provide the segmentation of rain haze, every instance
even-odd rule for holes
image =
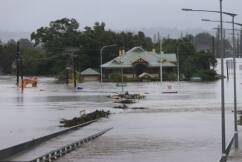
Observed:
[[[206,9],[211,10],[219,10],[219,0],[171,0],[167,1],[163,0],[73,0],[69,1],[65,0],[1,0],[0,13],[0,21],[1,19],[0,31],[23,32],[31,32],[42,26],[47,26],[49,22],[58,19],[65,17],[78,19],[81,28],[85,26],[90,26],[97,21],[102,21],[106,23],[107,27],[116,30],[131,30],[156,27],[186,29],[192,29],[196,28],[209,30],[217,24],[201,22],[200,19],[203,18],[218,19],[218,15],[214,14],[198,13],[188,13],[181,11],[181,8]],[[241,13],[242,0],[224,0],[224,11],[228,12],[232,11],[238,14],[236,21],[241,22],[242,18]],[[225,17],[225,19],[230,19],[229,17]]]
[[[45,161],[68,162],[203,162],[242,162],[242,30],[232,30],[231,13],[238,14],[235,18],[236,26],[242,23],[242,0],[0,0],[0,153],[0,162],[41,162]],[[220,9],[219,2],[223,2],[224,21],[229,21],[215,30],[221,17],[218,13]],[[191,12],[189,8],[198,11],[215,11],[213,12]],[[215,21],[204,22],[200,19],[209,19]]]

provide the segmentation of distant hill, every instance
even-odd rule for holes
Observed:
[[[209,31],[202,29],[188,29],[182,30],[177,28],[173,28],[155,27],[151,27],[149,28],[131,29],[127,30],[132,32],[143,31],[145,34],[153,39],[157,39],[158,31],[161,37],[163,37],[178,38],[183,35],[184,37],[186,34],[190,34],[195,35],[202,32],[209,32]],[[1,31],[0,29],[0,41],[1,39],[4,43],[5,42],[11,39],[17,40],[21,38],[25,38],[30,39],[30,36],[31,32],[21,32]],[[122,29],[118,29],[117,31],[123,31]]]
[[[142,31],[146,34],[146,35],[150,37],[154,40],[155,38],[156,40],[159,32],[159,34],[162,38],[166,37],[165,38],[169,37],[172,38],[177,38],[187,35],[187,34],[196,35],[199,33],[206,32],[206,33],[210,33],[210,31],[202,29],[195,28],[191,29],[186,29],[182,30],[177,28],[171,28],[157,27],[154,27],[150,28],[144,28],[138,29]]]
[[[6,42],[11,39],[18,40],[22,38],[30,39],[30,36],[31,32],[16,32],[4,31],[0,31],[0,39],[2,42]]]

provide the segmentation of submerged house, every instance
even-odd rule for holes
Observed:
[[[140,75],[144,73],[145,74],[150,76],[154,78],[160,78],[160,68],[162,65],[162,73],[163,77],[172,72],[176,74],[177,61],[176,54],[159,54],[154,52],[146,51],[143,48],[139,47],[135,47],[122,54],[108,62],[101,65],[102,69],[103,69],[104,75],[103,77],[106,79],[110,79],[110,76],[114,74],[119,74],[123,73],[123,76],[127,78],[139,78]]]
[[[100,73],[90,68],[88,68],[86,69],[80,73],[80,80],[84,82],[87,81],[98,81],[100,78]]]

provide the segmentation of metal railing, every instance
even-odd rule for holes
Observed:
[[[55,150],[49,152],[30,161],[28,162],[50,162],[56,160],[61,157],[68,153],[69,153],[74,150],[78,148],[82,145],[93,140],[109,131],[114,128],[110,128],[106,129],[93,135],[87,137],[72,143]]]
[[[221,157],[220,161],[218,162],[224,162],[224,158],[227,159],[227,157],[228,157],[230,152],[235,139],[235,137],[233,136],[230,142],[226,148],[225,151],[225,155]]]

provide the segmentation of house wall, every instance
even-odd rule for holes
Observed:
[[[94,81],[99,81],[100,79],[100,77],[95,75],[93,76],[87,75],[89,76],[81,76],[81,79],[79,79],[83,82]]]
[[[168,75],[176,75],[177,70],[176,67],[163,67],[163,73],[162,71],[163,76],[163,80],[171,80],[168,77]],[[108,81],[110,78],[112,74],[121,75],[121,69],[104,69],[104,78]],[[160,78],[160,67],[154,67],[150,68],[146,68],[144,72],[148,73],[154,77],[155,78]],[[135,70],[132,68],[124,68],[123,71],[124,77],[129,78],[137,78],[136,73],[135,75]]]

